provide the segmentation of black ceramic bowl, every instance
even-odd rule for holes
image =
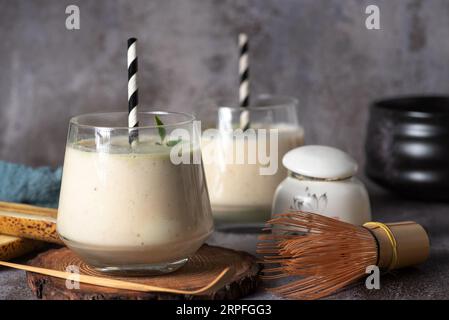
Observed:
[[[365,145],[366,155],[366,173],[368,177],[383,186],[407,196],[415,198],[428,199],[449,200],[449,96],[419,96],[388,99],[375,102],[370,106],[370,113]]]

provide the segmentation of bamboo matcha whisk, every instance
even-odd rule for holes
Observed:
[[[267,280],[278,279],[299,275],[300,279],[271,289],[274,293],[293,299],[317,299],[333,293],[366,275],[366,266],[375,265],[384,270],[391,270],[424,262],[428,258],[430,248],[429,239],[425,230],[418,224],[412,221],[385,224],[376,222],[370,222],[361,226],[357,226],[313,213],[297,211],[278,215],[268,222],[267,228],[271,233],[260,236],[257,252],[263,255],[263,262],[265,266],[263,278]]]

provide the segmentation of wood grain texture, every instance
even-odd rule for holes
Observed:
[[[188,290],[196,289],[204,286],[219,274],[226,267],[231,265],[234,269],[234,274],[225,285],[213,292],[206,295],[192,296],[152,292],[146,293],[115,289],[85,284],[80,284],[80,289],[67,289],[65,280],[28,272],[27,277],[28,284],[34,294],[40,299],[53,300],[117,300],[151,300],[186,299],[238,299],[254,291],[259,283],[259,275],[261,268],[257,263],[255,258],[248,253],[219,247],[204,245],[188,262],[185,266],[173,273],[161,276],[147,277],[113,277],[116,279],[141,283],[157,286]],[[110,277],[93,269],[80,260],[74,253],[67,248],[49,250],[41,254],[34,259],[30,261],[30,265],[46,268],[65,271],[68,265],[78,266],[81,274]]]

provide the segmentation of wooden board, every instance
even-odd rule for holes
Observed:
[[[56,300],[54,299],[87,300],[100,299],[104,300],[115,299],[135,300],[172,299],[238,299],[254,291],[259,283],[259,275],[261,268],[254,257],[247,253],[213,246],[203,245],[194,256],[190,258],[186,265],[171,274],[149,277],[113,277],[117,279],[139,282],[156,286],[190,290],[205,286],[227,266],[234,266],[235,273],[228,283],[214,292],[204,296],[187,296],[164,293],[147,293],[115,289],[85,284],[80,283],[80,289],[66,289],[66,280],[38,274],[27,272],[28,284],[36,296],[41,299]],[[83,262],[71,251],[67,248],[48,250],[35,258],[28,263],[34,266],[65,271],[67,266],[74,265],[79,267],[81,274],[109,277],[91,268]]]

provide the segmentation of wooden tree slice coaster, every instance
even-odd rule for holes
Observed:
[[[170,274],[150,277],[112,277],[115,279],[138,282],[149,285],[188,290],[195,289],[205,286],[221,272],[225,267],[230,266],[234,268],[235,273],[224,286],[209,294],[197,296],[189,296],[165,293],[149,292],[138,292],[104,287],[80,283],[80,289],[67,289],[66,280],[39,274],[27,272],[28,285],[39,299],[56,300],[60,299],[67,300],[88,300],[99,299],[103,300],[116,299],[132,300],[175,299],[238,299],[254,291],[259,283],[259,274],[261,269],[253,256],[245,252],[207,245],[203,245],[193,257],[180,269]],[[28,263],[33,266],[57,270],[66,271],[67,266],[72,265],[78,266],[81,274],[105,277],[111,277],[93,269],[83,262],[68,247],[46,251],[35,258]]]

